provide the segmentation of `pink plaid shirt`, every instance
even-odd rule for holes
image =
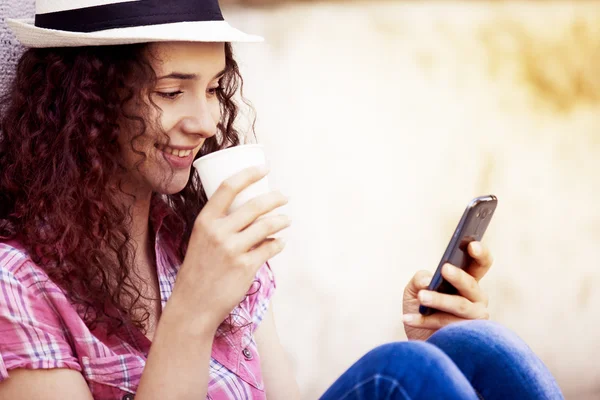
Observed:
[[[99,329],[90,331],[59,287],[50,281],[44,271],[32,261],[16,242],[0,243],[0,381],[9,378],[10,370],[18,368],[35,369],[68,368],[82,373],[95,399],[133,399],[143,371],[151,343],[142,333],[134,329],[126,329],[130,339],[125,341],[114,335],[108,336]],[[208,399],[266,399],[261,371],[259,355],[253,333],[265,314],[269,300],[275,288],[274,278],[269,265],[265,264],[257,274],[256,280],[247,297],[240,305],[234,315],[252,323],[232,334],[217,335],[214,341],[209,369]],[[156,236],[155,249],[162,306],[164,307],[171,294],[180,263],[165,244],[159,230]]]

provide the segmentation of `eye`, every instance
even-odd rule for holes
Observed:
[[[168,100],[174,100],[178,98],[183,92],[181,91],[177,91],[173,92],[156,92],[157,95]]]
[[[208,92],[211,96],[217,95],[216,94],[223,91],[223,88],[220,86],[216,87],[210,88],[209,87]]]

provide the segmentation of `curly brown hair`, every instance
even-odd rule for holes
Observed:
[[[34,262],[42,267],[53,281],[62,287],[71,302],[79,309],[86,324],[93,330],[98,324],[105,324],[109,332],[114,332],[125,324],[132,324],[143,331],[150,314],[140,303],[141,293],[129,280],[134,255],[133,244],[127,227],[128,211],[118,199],[121,195],[112,178],[125,170],[119,161],[120,149],[117,138],[121,133],[119,122],[123,118],[135,122],[141,128],[137,137],[145,134],[148,123],[143,110],[140,115],[126,114],[127,105],[141,96],[143,89],[155,84],[156,75],[148,60],[148,44],[119,46],[37,49],[28,49],[20,59],[12,85],[4,96],[0,110],[0,240],[16,239],[28,251]],[[188,183],[181,192],[171,195],[153,194],[153,205],[161,204],[168,211],[161,227],[175,238],[172,246],[179,259],[183,260],[194,221],[207,200],[197,175],[193,168]],[[197,157],[241,143],[234,125],[239,110],[234,98],[243,83],[230,43],[225,44],[226,71],[217,94],[223,112],[217,135],[206,140]]]

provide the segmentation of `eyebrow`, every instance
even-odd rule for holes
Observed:
[[[170,79],[187,80],[195,80],[199,78],[199,74],[191,74],[179,72],[173,72],[169,74],[158,78],[156,79],[159,80]],[[226,68],[224,68],[224,69],[217,73],[212,79],[214,79],[221,76],[225,74],[226,70]]]

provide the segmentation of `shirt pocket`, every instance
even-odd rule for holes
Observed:
[[[142,357],[131,354],[124,354],[98,358],[82,357],[81,362],[84,376],[95,399],[105,398],[120,399],[119,394],[123,392],[131,393],[135,393],[139,384],[145,365],[145,361]]]

